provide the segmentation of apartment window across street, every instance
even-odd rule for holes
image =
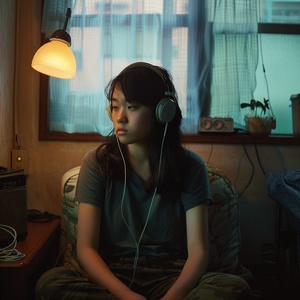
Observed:
[[[57,29],[62,27],[66,10],[70,6],[72,13],[67,29],[72,39],[72,47],[77,63],[77,72],[75,78],[68,80],[51,78],[41,75],[41,96],[40,139],[77,140],[96,140],[112,131],[112,125],[106,113],[107,102],[104,92],[106,84],[125,67],[135,61],[143,61],[162,66],[169,70],[173,77],[183,115],[182,130],[185,135],[198,135],[199,116],[214,117],[230,117],[234,119],[234,128],[241,131],[245,130],[244,116],[250,112],[240,108],[240,103],[249,101],[253,98],[263,102],[264,98],[269,99],[277,122],[276,128],[271,134],[292,135],[292,117],[290,95],[300,93],[298,69],[300,69],[299,51],[300,47],[300,1],[250,0],[220,0],[216,1],[180,0],[72,0],[44,0],[42,27],[43,36],[47,39]]]

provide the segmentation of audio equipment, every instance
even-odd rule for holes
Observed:
[[[164,84],[166,88],[165,95],[166,97],[160,100],[156,107],[155,111],[156,113],[156,118],[160,123],[164,124],[168,123],[175,117],[176,108],[175,91],[169,87],[167,83],[167,79],[157,66],[155,66],[148,63],[142,62],[137,62],[127,66],[124,70],[123,69],[119,75],[123,74],[128,71],[134,68],[139,67],[144,67],[149,69],[156,73],[163,81]],[[111,110],[109,105],[107,109],[108,114],[111,120]],[[173,97],[174,99],[170,98]]]
[[[12,169],[10,170],[0,171],[0,190],[12,188],[26,185],[26,177],[23,169]]]
[[[156,196],[158,187],[158,183],[156,183],[156,184],[151,201],[149,207],[145,223],[141,233],[138,240],[137,239],[134,234],[124,215],[123,211],[123,207],[126,190],[127,180],[127,175],[126,171],[127,169],[126,165],[126,161],[121,148],[120,145],[118,137],[116,137],[119,151],[122,158],[124,169],[124,183],[122,196],[121,201],[121,212],[122,218],[132,237],[135,243],[136,247],[136,251],[134,260],[133,271],[133,275],[129,286],[130,288],[133,283],[135,278],[137,268],[137,264],[139,259],[140,249],[140,244],[150,218],[150,214],[153,206],[154,200]],[[161,145],[159,162],[158,169],[158,177],[160,176],[162,160],[163,152],[163,147],[165,140],[168,124],[169,123],[166,123],[162,140]]]
[[[27,189],[25,185],[18,187],[0,190],[0,224],[10,226],[16,231],[18,240],[26,239],[27,233]],[[1,245],[7,241],[11,238],[10,234],[4,231],[0,231],[0,243]]]
[[[215,132],[213,133],[220,132],[218,133],[225,132],[233,132],[234,130],[234,123],[232,118],[220,118],[204,117],[200,117],[199,122],[199,132]]]
[[[26,177],[23,169],[7,169],[0,172],[0,226],[12,227],[16,231],[17,239],[19,240],[24,239],[27,235],[27,198]],[[11,240],[11,234],[5,230],[0,230],[0,244],[7,241]]]

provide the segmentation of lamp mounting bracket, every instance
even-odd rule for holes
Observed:
[[[68,21],[71,16],[71,8],[67,8],[66,16],[64,24],[63,30],[66,30],[68,23]]]

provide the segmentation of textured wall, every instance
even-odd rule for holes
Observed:
[[[13,102],[14,92],[15,46],[15,30],[16,8],[16,1],[12,0],[0,0],[0,165],[6,167],[10,167],[11,158],[11,150],[13,146],[13,109],[14,107]]]

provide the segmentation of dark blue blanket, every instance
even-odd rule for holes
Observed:
[[[267,187],[269,196],[276,201],[283,207],[286,214],[290,223],[295,229],[297,232],[297,243],[298,261],[298,265],[300,269],[300,170],[292,170],[283,172],[271,173],[266,174]]]
[[[267,186],[268,192],[270,197],[278,202],[285,210],[290,221],[292,226],[300,233],[300,170],[293,170],[284,172],[270,173],[266,174]]]

